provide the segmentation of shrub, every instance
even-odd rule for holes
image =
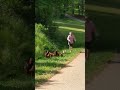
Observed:
[[[41,31],[48,30],[45,28],[44,27],[42,24],[35,24],[35,58],[37,59],[43,56],[44,51],[47,50],[57,49],[56,45],[48,39],[44,33]]]

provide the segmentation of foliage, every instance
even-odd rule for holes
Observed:
[[[35,4],[35,8],[36,22],[40,22],[42,24],[46,26],[51,26],[52,22],[55,18],[60,18],[60,17],[65,15],[71,8],[75,9],[75,7],[72,7],[72,4],[78,3],[75,5],[79,4],[81,7],[85,5],[83,4],[85,3],[81,2],[85,0],[79,0],[81,1],[75,0],[75,2],[72,0],[36,0]],[[77,8],[80,9],[85,9],[83,8]]]
[[[36,60],[41,57],[43,56],[43,52],[45,52],[47,50],[55,50],[56,49],[57,51],[57,48],[55,44],[50,41],[51,40],[47,38],[45,34],[43,34],[42,30],[45,30],[47,28],[43,28],[45,27],[40,24],[35,24],[35,54]]]
[[[33,21],[34,19],[34,18],[28,17],[25,19],[25,15],[27,14],[23,13],[33,9],[30,8],[30,5],[25,4],[25,1],[23,0],[0,0],[0,36],[1,39],[0,40],[0,76],[0,85],[7,87],[7,85],[10,87],[15,87],[17,84],[21,86],[18,87],[22,87],[22,85],[20,83],[22,83],[23,78],[25,77],[26,81],[28,80],[30,82],[28,82],[26,83],[26,87],[32,87],[33,85],[32,80],[25,76],[23,71],[24,71],[23,67],[24,67],[25,60],[29,58],[27,57],[33,56],[34,59],[34,38],[33,38],[34,33],[34,29],[33,25],[34,25],[31,21]],[[4,84],[2,83],[7,83],[4,81],[8,80],[6,81],[10,82],[12,78],[12,81],[14,78],[14,82],[18,82],[18,83],[14,83]],[[20,11],[21,9],[23,12]],[[29,21],[27,20],[32,20],[30,21]],[[30,84],[28,85],[27,83],[28,83]],[[18,13],[19,10],[20,12]]]

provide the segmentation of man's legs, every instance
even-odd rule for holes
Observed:
[[[90,54],[91,42],[85,42],[85,59],[87,60],[89,58]]]
[[[72,46],[74,45],[70,44],[69,45],[69,49],[71,53],[72,51],[73,46],[72,48]]]
[[[90,54],[90,50],[89,49],[85,49],[85,55],[86,61],[88,59]]]

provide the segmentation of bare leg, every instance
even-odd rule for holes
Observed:
[[[88,49],[86,49],[85,51],[85,55],[86,61],[88,59],[90,54],[90,50]]]
[[[69,49],[71,53],[72,48],[69,44]]]

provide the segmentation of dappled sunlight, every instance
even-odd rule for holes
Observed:
[[[59,26],[60,29],[64,29],[67,30],[65,29],[75,31],[85,32],[85,30],[83,29],[74,28],[62,26]]]

